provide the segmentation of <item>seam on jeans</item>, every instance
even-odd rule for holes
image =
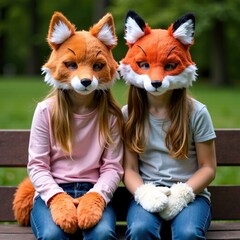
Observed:
[[[36,225],[35,220],[32,214],[32,212],[30,213],[32,221],[36,230],[37,236],[36,236],[38,239],[39,235],[39,231]]]
[[[204,223],[204,227],[203,225],[205,232],[209,229],[206,229],[207,218],[208,220],[209,218],[211,222],[210,216],[211,208],[211,207],[209,204],[208,213]]]

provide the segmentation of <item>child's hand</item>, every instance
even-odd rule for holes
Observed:
[[[134,195],[135,201],[141,205],[144,209],[150,212],[159,212],[163,210],[167,205],[168,204],[168,200],[167,195],[171,194],[169,188],[165,187],[157,187],[153,184],[149,183],[138,187]]]
[[[102,216],[102,214],[104,210],[105,205],[105,201],[101,195],[99,193],[95,192],[89,192],[76,200],[78,200],[77,215],[78,221],[78,225],[80,229],[87,229],[92,227],[96,225],[100,220]]]
[[[170,196],[168,198],[168,204],[166,208],[162,211],[160,211],[160,215],[163,219],[167,220],[171,220],[172,219],[185,207],[187,207],[187,204],[195,199],[195,195],[193,192],[192,188],[185,183],[177,183],[179,184],[175,184],[170,188],[171,192]]]

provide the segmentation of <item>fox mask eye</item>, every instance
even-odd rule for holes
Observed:
[[[102,63],[98,62],[99,63],[95,63],[93,66],[93,70],[96,72],[101,71],[105,65],[106,64]]]
[[[73,71],[77,69],[78,67],[77,63],[73,61],[68,61],[70,62],[64,62],[64,64],[69,70]]]
[[[164,67],[164,69],[165,71],[169,71],[174,70],[177,66],[179,64],[175,63],[167,63]]]
[[[137,64],[139,67],[140,68],[143,70],[146,70],[150,68],[150,66],[148,62],[144,61],[140,62],[137,62]]]

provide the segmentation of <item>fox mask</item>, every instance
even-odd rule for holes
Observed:
[[[196,80],[196,72],[197,68],[192,60],[189,51],[190,46],[193,44],[195,27],[195,18],[193,14],[189,13],[175,21],[167,30],[161,29],[151,29],[145,21],[133,11],[128,11],[125,22],[125,38],[129,47],[129,49],[125,57],[120,63],[119,69],[126,83],[143,89],[155,95],[160,95],[171,89],[187,88],[192,85],[192,82]]]
[[[115,34],[115,29],[112,15],[108,13],[96,24],[87,31],[76,31],[75,26],[68,21],[68,19],[59,12],[55,12],[52,17],[49,28],[47,39],[49,45],[52,50],[51,54],[48,60],[42,68],[42,72],[46,75],[44,81],[51,86],[61,89],[72,89],[81,94],[88,94],[95,90],[102,89],[100,90],[108,89],[118,77],[117,69],[118,65],[113,58],[111,50],[117,43],[117,38]]]

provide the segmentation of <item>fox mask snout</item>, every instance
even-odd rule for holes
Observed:
[[[95,90],[100,89],[102,90],[107,89],[114,83],[114,81],[118,76],[117,70],[118,66],[112,55],[111,49],[117,44],[117,38],[115,34],[115,29],[112,15],[108,13],[88,31],[76,31],[75,26],[71,24],[65,16],[58,12],[55,12],[52,17],[49,27],[47,39],[48,43],[52,50],[51,54],[48,60],[42,68],[43,74],[45,74],[45,82],[51,86],[62,89],[72,89],[81,94],[88,94]]]
[[[160,95],[171,89],[186,88],[192,85],[192,82],[196,80],[196,68],[195,63],[191,60],[191,56],[189,52],[189,48],[193,44],[195,27],[195,18],[193,14],[187,14],[181,17],[170,26],[167,30],[161,29],[151,29],[145,21],[133,11],[129,11],[126,17],[125,24],[125,38],[129,47],[129,49],[125,57],[121,61],[119,69],[126,83],[143,89],[155,95]]]

